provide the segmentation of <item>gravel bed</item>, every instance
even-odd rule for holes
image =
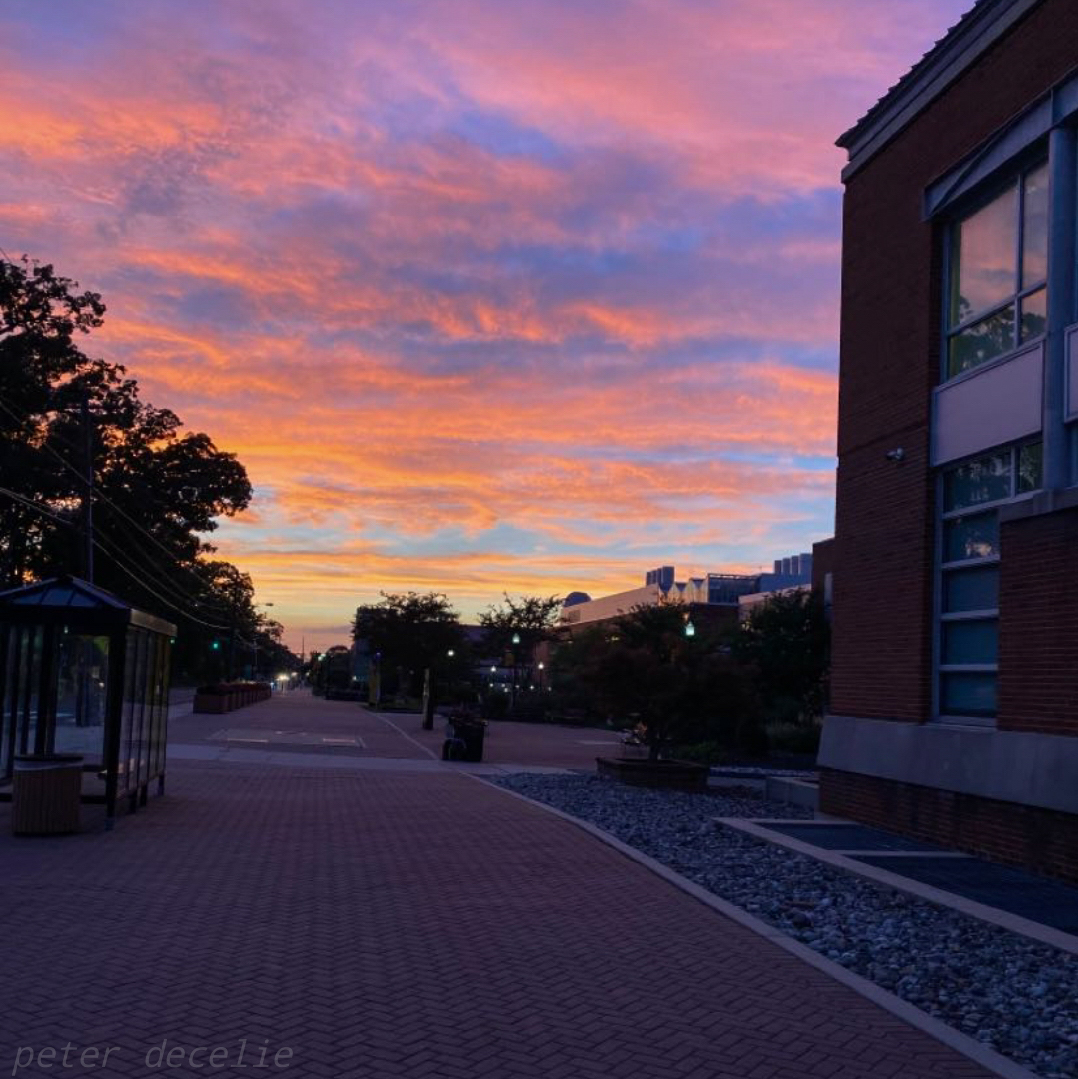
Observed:
[[[714,824],[712,817],[812,817],[808,811],[729,793],[694,794],[633,788],[593,776],[546,776],[523,774],[499,778],[500,785],[591,822],[824,955],[1048,1079],[1078,1078],[1078,957],[923,900],[897,893],[794,852]]]

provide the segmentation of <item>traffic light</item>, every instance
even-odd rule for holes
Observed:
[[[220,650],[220,643],[218,639],[214,639],[212,643],[212,650],[216,651]]]

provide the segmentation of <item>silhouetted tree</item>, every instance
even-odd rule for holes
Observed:
[[[457,614],[444,594],[432,592],[424,594],[410,592],[399,594],[382,592],[381,603],[358,607],[353,626],[353,639],[367,641],[371,655],[381,654],[379,660],[383,673],[400,669],[410,693],[417,696],[421,689],[423,670],[429,668],[442,673],[459,666],[466,641]],[[448,654],[451,649],[455,654],[451,663]]]
[[[735,657],[754,669],[769,719],[802,724],[812,723],[822,712],[829,661],[829,628],[820,591],[801,590],[774,595],[751,610],[747,619],[734,638],[732,649]]]
[[[245,469],[234,455],[220,451],[205,433],[184,432],[176,414],[141,401],[137,384],[122,366],[86,356],[80,340],[103,323],[106,308],[100,296],[55,273],[52,266],[23,260],[0,262],[0,587],[10,587],[55,574],[84,572],[79,523],[86,469],[92,471],[94,490],[95,582],[145,609],[181,623],[186,641],[221,633],[199,625],[205,622],[231,627],[235,621],[236,595],[220,588],[223,563],[208,561],[215,548],[201,537],[217,528],[216,518],[237,513],[248,505],[252,491]],[[241,603],[241,630],[251,635],[265,629]]]

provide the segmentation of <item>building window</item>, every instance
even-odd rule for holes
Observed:
[[[938,712],[941,717],[995,717],[997,698],[1000,556],[999,506],[1041,486],[1042,443],[1035,442],[996,450],[943,471],[941,481],[940,579],[938,657],[939,661]]]
[[[1048,165],[1043,163],[1025,172],[1001,194],[952,226],[950,249],[950,277],[948,294],[946,378],[951,378],[1009,352],[1045,332],[1048,229]]]

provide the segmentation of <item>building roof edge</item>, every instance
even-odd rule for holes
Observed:
[[[898,134],[954,82],[1001,37],[1043,0],[977,0],[973,7],[893,86],[850,128],[837,139],[836,145],[848,151],[850,161],[843,172],[843,181],[847,180]]]

